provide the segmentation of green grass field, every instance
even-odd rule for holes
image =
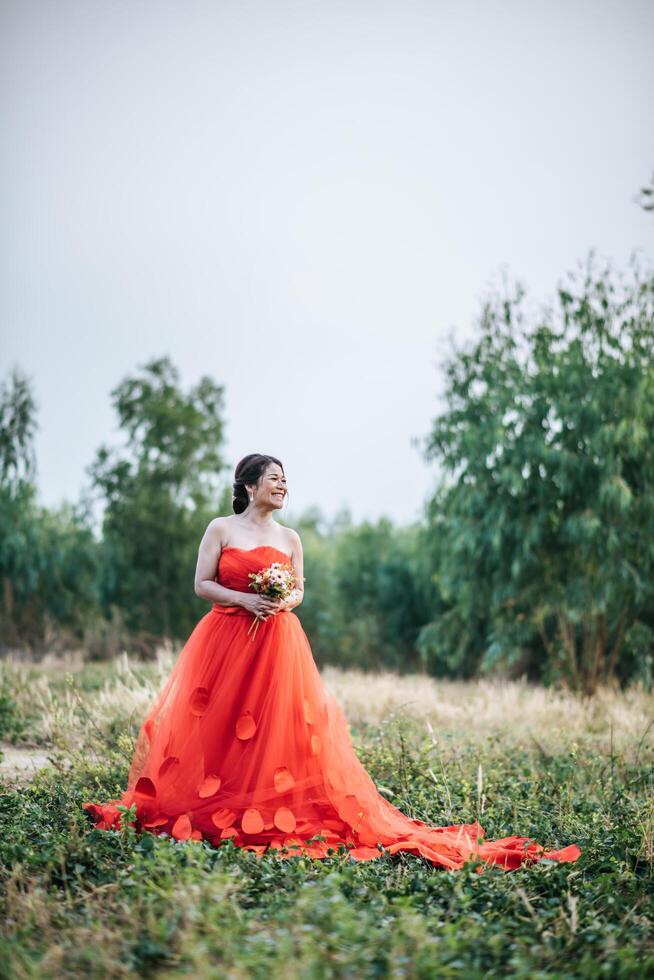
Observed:
[[[138,721],[170,668],[172,652],[162,651],[157,663],[141,665],[125,657],[113,664],[84,664],[82,658],[33,664],[0,663],[0,736],[3,740],[0,857],[2,896],[0,968],[4,977],[120,977],[128,975],[250,978],[407,977],[654,977],[654,694],[633,688],[623,693],[604,691],[587,701],[522,683],[476,682],[468,684],[326,670],[322,676],[344,706],[358,753],[384,795],[406,813],[437,825],[478,819],[490,838],[523,833],[552,848],[577,841],[583,853],[575,864],[543,863],[508,873],[496,868],[445,872],[410,854],[357,864],[344,851],[323,862],[299,858],[256,857],[227,843],[218,850],[202,843],[91,829],[80,802],[115,797],[124,786]]]

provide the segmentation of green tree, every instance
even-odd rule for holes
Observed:
[[[335,598],[334,575],[335,552],[333,531],[328,521],[318,507],[310,507],[296,517],[289,514],[280,522],[297,530],[302,540],[304,563],[305,589],[303,602],[294,610],[310,640],[313,654],[318,664],[334,662],[334,653],[338,640],[334,620]]]
[[[227,506],[221,475],[226,466],[224,459],[223,388],[205,376],[185,394],[180,388],[179,373],[167,356],[146,363],[137,375],[124,380],[110,393],[125,440],[121,449],[101,447],[89,470],[93,486],[104,500],[103,530],[104,554],[102,581],[102,599],[106,614],[120,608],[128,628],[153,643],[162,637],[184,637],[207,607],[193,592],[193,579],[199,541],[208,521]]]
[[[431,627],[432,647],[441,648],[446,637],[462,657],[478,656],[481,667],[515,663],[547,678],[561,678],[586,693],[623,670],[626,636],[632,635],[644,651],[653,602],[654,533],[654,275],[642,274],[633,258],[629,277],[618,277],[608,268],[599,272],[592,252],[586,265],[558,288],[556,302],[537,316],[528,309],[521,286],[491,297],[483,307],[478,338],[468,349],[456,351],[447,364],[446,408],[434,421],[425,449],[426,459],[440,461],[443,477],[439,501],[431,510],[431,532],[439,537],[439,555],[435,576],[449,615],[448,628]]]
[[[34,563],[39,561],[34,523],[36,462],[33,442],[36,429],[36,404],[29,379],[18,368],[14,368],[0,389],[0,573],[2,584],[0,615],[0,641],[4,646],[17,644],[30,620],[28,604],[36,590],[38,577]]]
[[[375,524],[366,522],[341,531],[335,541],[333,570],[335,611],[334,631],[338,644],[329,659],[345,665],[371,669],[389,668],[402,671],[414,669],[422,664],[416,645],[419,630],[428,619],[428,611],[420,584],[423,575],[418,571],[420,555],[417,545],[419,532],[416,527],[397,528],[386,518],[382,518]]]
[[[0,579],[2,586],[0,597],[0,645],[5,648],[26,647],[37,653],[59,646],[67,646],[82,639],[88,623],[98,613],[96,584],[98,549],[84,515],[70,504],[51,510],[40,506],[37,501],[34,438],[37,427],[36,404],[29,379],[17,367],[0,389]]]
[[[427,505],[427,526],[422,529],[419,553],[423,567],[418,578],[424,593],[424,602],[427,610],[426,621],[418,633],[416,644],[424,668],[431,676],[467,679],[476,676],[486,648],[487,616],[488,600],[484,601],[479,591],[485,587],[485,582],[477,582],[477,592],[474,596],[475,602],[462,603],[449,582],[445,550],[450,545],[447,536],[446,512],[447,490],[440,485]]]
[[[34,439],[37,427],[36,416],[36,404],[30,381],[22,371],[16,367],[10,373],[9,380],[3,383],[0,389],[0,486],[7,495],[18,496],[25,487],[33,487],[36,475],[36,460],[34,448]]]

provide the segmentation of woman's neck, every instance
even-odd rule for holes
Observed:
[[[268,514],[258,517],[254,516],[246,518],[241,518],[241,522],[245,525],[249,525],[255,527],[268,527],[275,523],[272,516],[272,512]]]

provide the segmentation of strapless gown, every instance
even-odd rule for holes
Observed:
[[[289,609],[260,622],[254,640],[248,630],[254,617],[240,607],[214,604],[194,628],[139,731],[125,791],[120,799],[82,804],[97,828],[107,829],[121,826],[117,805],[136,806],[135,828],[184,840],[204,840],[217,847],[228,839],[260,856],[269,850],[284,858],[302,854],[320,860],[344,846],[354,860],[368,860],[399,851],[414,853],[445,869],[459,869],[467,859],[479,859],[478,872],[488,863],[507,870],[544,858],[571,863],[582,853],[576,844],[550,851],[528,837],[512,836],[487,841],[479,822],[437,827],[407,816],[381,796],[353,749],[347,722],[337,701],[324,686],[299,618]],[[248,574],[276,561],[289,561],[289,555],[269,545],[250,549],[222,548],[215,580],[231,589],[248,592]]]

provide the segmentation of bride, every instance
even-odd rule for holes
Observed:
[[[118,827],[125,812],[117,807],[134,807],[136,828],[182,841],[191,839],[219,846],[228,840],[261,856],[269,850],[283,857],[304,854],[319,860],[344,849],[354,860],[368,860],[399,851],[413,852],[446,869],[459,869],[468,859],[509,869],[544,858],[567,862],[576,860],[581,852],[576,844],[550,851],[531,839],[514,835],[489,842],[479,822],[438,827],[408,817],[382,797],[354,751],[344,713],[322,681],[299,618],[293,612],[304,595],[303,551],[299,534],[272,519],[285,502],[288,491],[282,462],[271,455],[249,454],[237,464],[233,487],[233,515],[212,519],[200,543],[195,580],[195,593],[213,604],[195,626],[138,733],[126,788],[119,800],[82,803],[95,825],[103,830]],[[250,576],[276,563],[293,566],[294,589],[285,599],[252,592]]]

